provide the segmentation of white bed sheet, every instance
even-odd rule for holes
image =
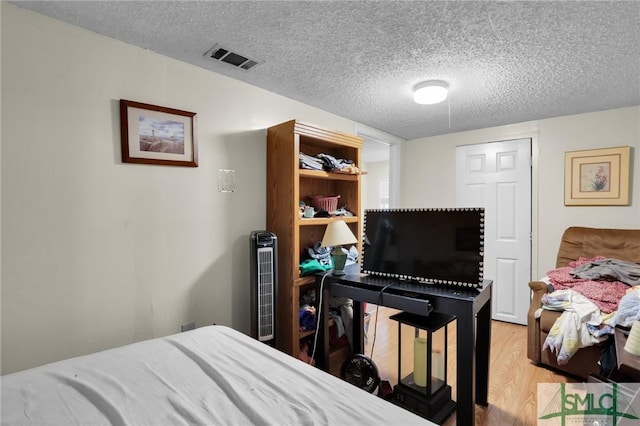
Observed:
[[[300,425],[313,424],[336,425],[424,425],[432,423],[401,408],[272,348],[228,327],[210,326],[187,332],[137,343],[8,375],[1,377],[1,419],[3,425],[100,425],[115,424],[138,425]]]

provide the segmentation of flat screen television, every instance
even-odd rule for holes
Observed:
[[[433,209],[381,209],[365,210],[363,248],[361,268],[363,273],[446,286],[470,288],[482,288],[483,282],[484,238],[484,208],[435,208]]]

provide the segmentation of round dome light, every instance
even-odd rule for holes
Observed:
[[[431,80],[420,83],[414,87],[414,101],[419,104],[434,104],[442,102],[447,98],[449,85],[445,82],[440,80]]]

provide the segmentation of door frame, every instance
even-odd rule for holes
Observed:
[[[354,124],[354,134],[365,139],[369,139],[384,144],[389,145],[389,196],[390,194],[389,204],[391,208],[395,208],[399,206],[400,193],[401,149],[401,143],[406,140],[367,126],[359,124]]]
[[[539,242],[538,238],[539,232],[539,190],[538,171],[539,149],[539,133],[536,129],[529,131],[517,132],[500,134],[498,133],[490,137],[486,137],[481,141],[461,144],[464,145],[471,145],[491,143],[511,140],[524,139],[531,139],[531,259],[530,280],[537,280],[541,278],[539,270]]]

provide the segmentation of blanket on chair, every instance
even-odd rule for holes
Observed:
[[[599,326],[603,321],[597,306],[584,296],[571,289],[567,289],[545,294],[542,298],[543,305],[545,309],[564,311],[552,327],[543,345],[543,350],[549,348],[551,352],[556,354],[558,365],[563,365],[582,347],[590,346],[603,340],[603,338],[594,336],[589,330],[588,325]]]

